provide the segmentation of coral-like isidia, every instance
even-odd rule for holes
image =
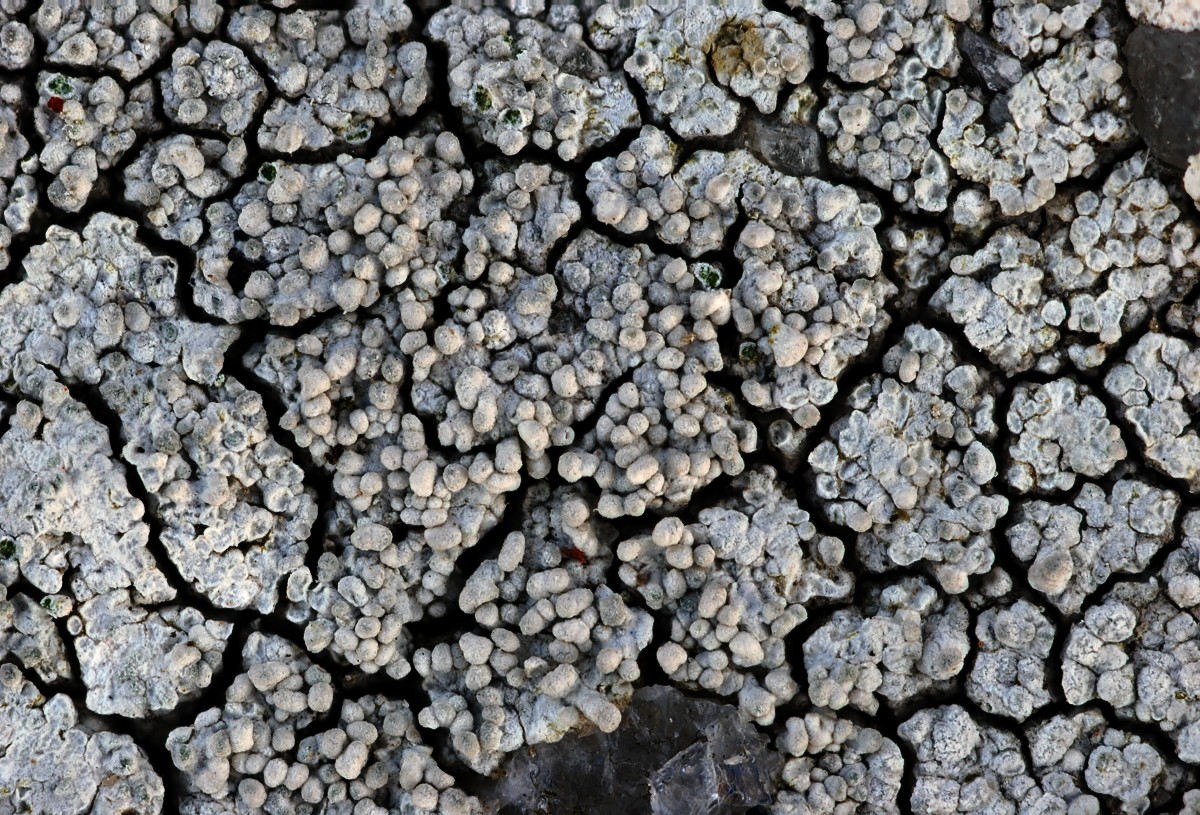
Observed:
[[[0,0],[0,815],[901,815],[1200,815],[1200,69],[1200,1],[1169,0]]]

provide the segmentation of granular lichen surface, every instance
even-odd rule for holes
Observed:
[[[0,812],[69,815],[975,815],[1200,815],[1200,0],[466,0],[451,5],[425,0],[0,0]]]

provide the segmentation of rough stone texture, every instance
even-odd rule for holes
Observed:
[[[1130,79],[1136,92],[1135,125],[1158,159],[1182,169],[1186,167],[1189,157],[1200,149],[1200,112],[1192,102],[1200,90],[1200,35],[1190,31],[1165,30],[1149,25],[1140,25],[1130,35],[1125,47]]]
[[[628,707],[621,726],[611,734],[598,733],[557,744],[541,746],[519,755],[509,766],[506,777],[494,785],[495,800],[502,805],[514,805],[530,815],[583,811],[646,812],[656,815],[700,815],[704,813],[741,813],[751,806],[770,802],[781,761],[752,727],[739,720],[733,707],[687,697],[670,687],[652,686],[638,690]]]

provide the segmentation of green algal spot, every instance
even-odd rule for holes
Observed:
[[[455,267],[439,260],[435,265],[435,271],[440,285],[443,286],[459,281],[459,276]]]
[[[351,142],[359,142],[364,141],[369,138],[371,131],[370,125],[364,123],[359,125],[350,131],[347,135],[347,140]]]
[[[713,290],[719,288],[723,279],[721,272],[716,266],[706,263],[698,263],[694,268],[694,276],[704,289]]]
[[[73,92],[73,86],[66,78],[61,75],[56,75],[50,81],[48,87],[55,95],[64,96]]]
[[[269,183],[274,181],[277,176],[277,168],[275,164],[271,163],[267,163],[262,166],[259,174],[261,179]]]
[[[502,115],[502,121],[507,125],[511,127],[518,127],[522,122],[522,116],[519,110],[513,109],[507,109]]]
[[[757,364],[761,358],[761,353],[755,343],[747,342],[741,345],[739,349],[739,358],[741,362],[750,365]]]
[[[6,537],[7,538],[0,539],[0,557],[9,558],[13,557],[16,552],[16,545],[14,540]]]
[[[474,93],[474,102],[476,110],[482,112],[486,112],[492,108],[492,98],[490,93],[486,88],[480,87],[476,87]]]
[[[40,606],[47,611],[51,611],[54,604],[52,598],[48,597],[44,597],[40,602]]]

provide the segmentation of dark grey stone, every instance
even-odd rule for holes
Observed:
[[[748,117],[745,126],[745,146],[759,159],[775,169],[793,176],[815,175],[819,173],[821,147],[820,138],[816,130],[804,124],[783,124],[763,116]]]
[[[988,90],[994,93],[1007,91],[1021,79],[1024,74],[1024,69],[1020,61],[992,41],[965,27],[961,31],[959,42],[960,50],[973,72]]]
[[[769,748],[767,738],[741,719],[735,706],[689,697],[670,687],[657,686],[638,689],[623,716],[621,725],[613,734],[593,733],[518,752],[488,798],[506,815],[594,815],[601,813],[627,813],[631,815],[744,815],[750,808],[772,802],[783,760]]]
[[[1189,157],[1200,150],[1200,32],[1181,32],[1165,30],[1143,25],[1136,28],[1126,41],[1124,53],[1129,75],[1135,91],[1134,126],[1157,158],[1165,163],[1181,168],[1185,167]]]

